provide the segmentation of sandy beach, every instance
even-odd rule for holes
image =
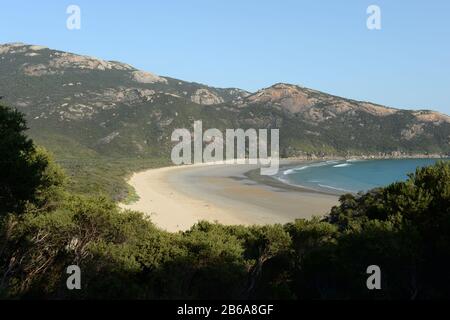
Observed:
[[[338,204],[338,196],[325,194],[286,186],[280,183],[264,183],[269,178],[257,179],[249,178],[247,173],[258,168],[254,165],[225,165],[199,165],[161,168],[135,173],[128,182],[136,191],[140,198],[137,202],[129,205],[121,204],[121,208],[140,211],[150,216],[152,221],[160,228],[173,232],[187,230],[200,220],[215,221],[229,225],[241,224],[246,225],[257,225],[277,223],[287,223],[299,218],[309,218],[323,215],[329,212],[332,206]]]

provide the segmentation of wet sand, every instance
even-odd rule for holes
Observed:
[[[187,230],[200,220],[215,221],[229,225],[241,224],[246,225],[258,225],[278,223],[287,223],[299,218],[310,218],[314,216],[321,216],[329,212],[332,206],[338,204],[338,196],[285,185],[269,177],[258,176],[255,171],[258,167],[254,165],[225,165],[199,165],[153,169],[136,173],[130,179],[129,184],[134,187],[140,198],[136,203],[129,205],[121,205],[122,208],[140,211],[150,216],[152,221],[161,228],[173,232]]]

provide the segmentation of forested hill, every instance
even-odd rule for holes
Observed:
[[[409,111],[390,108],[371,103],[351,100],[290,84],[277,84],[254,93],[234,88],[223,89],[161,76],[139,70],[125,63],[108,61],[49,49],[41,46],[18,44],[0,45],[0,95],[4,97],[3,102],[25,113],[31,130],[30,134],[38,143],[46,146],[60,157],[73,156],[88,156],[129,157],[140,158],[167,157],[171,148],[170,135],[175,128],[192,128],[193,120],[203,120],[204,128],[280,128],[282,156],[386,154],[399,153],[419,153],[450,154],[450,117],[431,111]]]

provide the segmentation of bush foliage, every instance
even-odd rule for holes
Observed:
[[[300,220],[284,225],[256,226],[230,226],[201,222],[186,232],[170,233],[160,230],[141,213],[120,210],[113,201],[101,196],[76,195],[67,193],[64,174],[45,151],[34,146],[24,133],[26,127],[21,114],[1,106],[0,111],[0,149],[2,153],[0,183],[0,297],[14,299],[232,299],[428,299],[450,297],[450,164],[443,161],[432,167],[420,168],[405,181],[359,195],[346,195],[341,197],[339,206],[332,208],[330,214],[322,219]],[[82,271],[82,291],[69,291],[66,287],[66,267],[79,264]],[[382,271],[382,291],[369,291],[366,286],[368,265],[379,265]]]

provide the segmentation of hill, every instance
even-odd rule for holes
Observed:
[[[0,96],[4,96],[3,103],[16,108],[25,114],[30,128],[30,136],[38,143],[50,149],[74,176],[84,175],[87,169],[102,168],[88,176],[101,175],[100,171],[118,169],[119,176],[129,169],[148,166],[148,159],[159,165],[168,163],[173,144],[169,141],[174,128],[192,128],[194,120],[203,120],[204,128],[280,128],[280,148],[282,157],[306,157],[371,155],[378,156],[397,156],[407,154],[450,154],[450,117],[433,111],[414,111],[395,109],[368,102],[363,102],[339,97],[295,85],[279,83],[254,93],[235,88],[218,88],[157,75],[139,70],[125,63],[110,61],[54,50],[40,46],[17,43],[0,45]],[[114,189],[118,181],[105,181]],[[117,193],[109,189],[107,193]]]
[[[102,60],[49,49],[44,47],[20,44],[0,45],[0,82],[1,92],[7,102],[26,114],[33,135],[56,151],[70,154],[75,149],[82,149],[86,153],[116,156],[167,156],[170,134],[174,128],[191,127],[194,120],[202,120],[207,127],[228,128],[280,128],[282,149],[286,157],[307,153],[328,154],[370,154],[399,152],[412,153],[449,153],[450,117],[431,111],[409,111],[390,108],[367,102],[356,101],[289,84],[277,84],[252,94],[240,89],[222,89],[160,76],[138,70],[127,64]]]

